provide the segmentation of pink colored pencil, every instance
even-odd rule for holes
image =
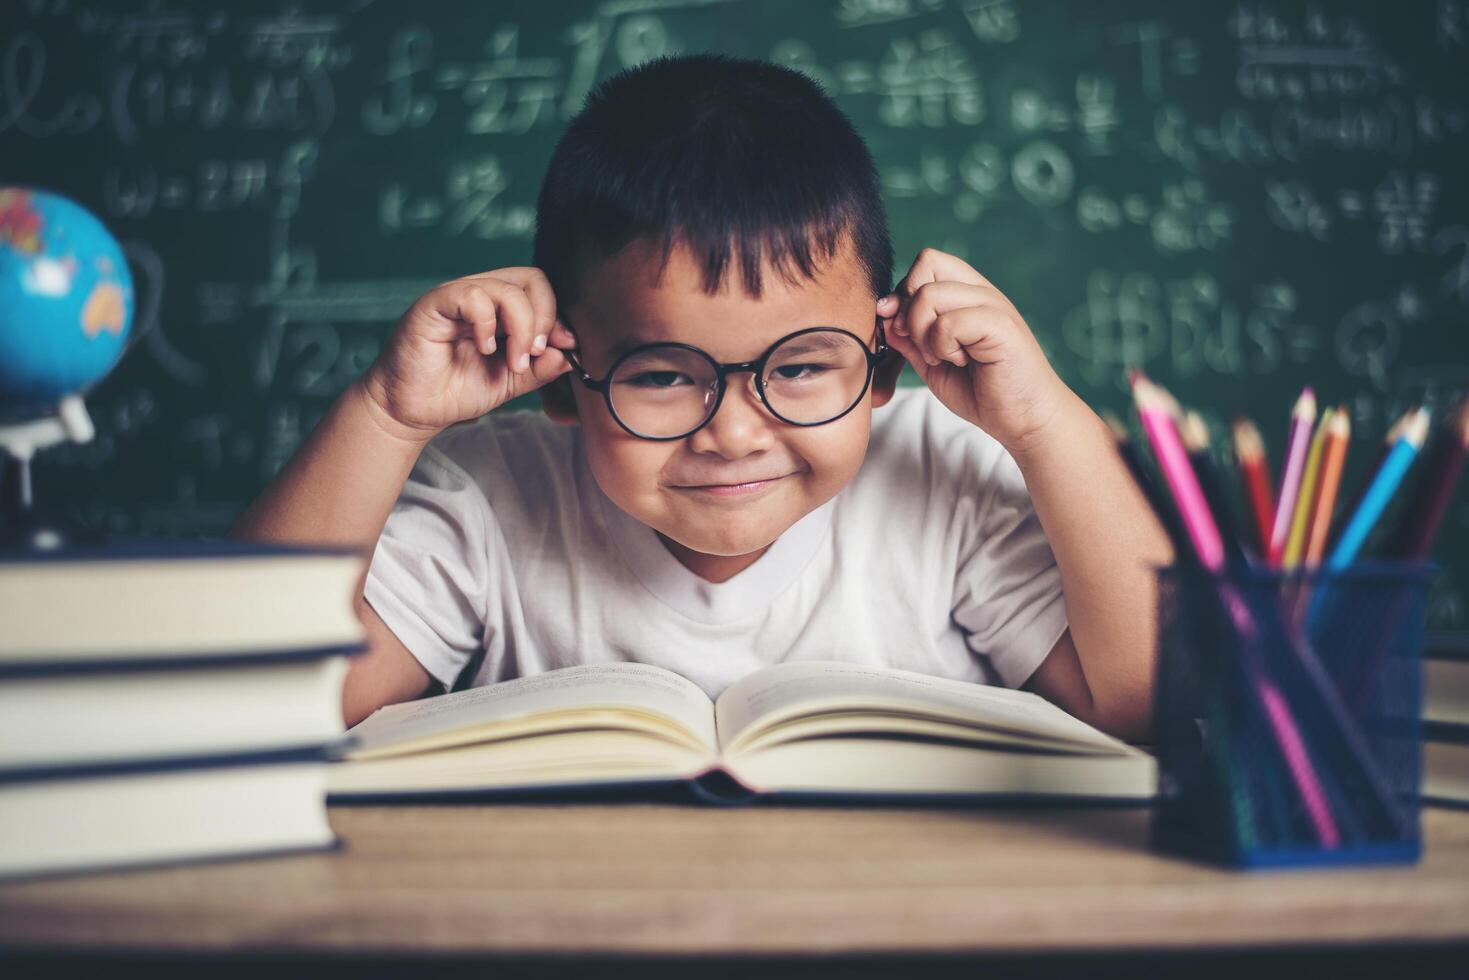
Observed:
[[[1285,466],[1282,477],[1267,559],[1270,567],[1280,568],[1288,539],[1316,415],[1316,402],[1313,389],[1309,385],[1303,390],[1294,407],[1287,445]]]
[[[1169,410],[1166,395],[1139,373],[1133,380],[1133,392],[1138,414],[1161,470],[1176,499],[1185,528],[1201,563],[1210,570],[1218,570],[1226,563],[1223,541]]]

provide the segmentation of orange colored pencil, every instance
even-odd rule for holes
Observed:
[[[1268,555],[1271,526],[1276,509],[1263,441],[1257,428],[1250,419],[1239,417],[1232,424],[1233,442],[1244,496],[1248,504],[1258,536],[1260,556]]]
[[[1324,442],[1314,503],[1305,545],[1305,565],[1318,566],[1324,553],[1350,439],[1350,419],[1345,405],[1340,405],[1329,420]]]

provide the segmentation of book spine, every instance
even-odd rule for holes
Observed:
[[[747,806],[763,794],[742,782],[727,770],[721,767],[713,767],[690,780],[689,787],[696,797],[707,803],[723,806]]]

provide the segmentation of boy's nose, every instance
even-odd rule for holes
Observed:
[[[716,413],[704,427],[690,436],[690,448],[697,452],[711,452],[730,459],[739,458],[772,447],[775,437],[773,426],[782,424],[768,411],[756,392],[752,374],[740,373],[729,377],[724,397]]]

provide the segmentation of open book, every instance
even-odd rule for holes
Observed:
[[[1034,694],[891,669],[826,661],[803,661],[767,667],[730,686],[713,704],[697,685],[666,669],[632,662],[578,666],[381,709],[353,728],[345,760],[328,767],[329,795],[334,799],[430,796],[680,782],[710,801],[731,802],[757,796],[1006,796],[1146,800],[1156,795],[1156,771],[1153,757],[1091,727]]]

